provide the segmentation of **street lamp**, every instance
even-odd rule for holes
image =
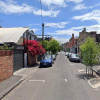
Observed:
[[[42,45],[44,48],[44,23],[42,23]],[[50,26],[45,26],[48,27]]]
[[[44,48],[44,23],[42,23],[42,45]]]

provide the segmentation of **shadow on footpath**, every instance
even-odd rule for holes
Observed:
[[[30,66],[29,67],[29,68],[41,66],[40,65],[39,63],[36,63]]]
[[[96,73],[100,76],[100,68]]]

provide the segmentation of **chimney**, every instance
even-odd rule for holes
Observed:
[[[74,34],[72,34],[72,38],[74,38]]]
[[[74,34],[72,34],[72,47],[74,44]]]
[[[86,28],[84,28],[84,32],[86,32]]]

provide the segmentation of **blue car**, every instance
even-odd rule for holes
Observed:
[[[52,56],[53,55],[45,55],[41,61],[40,63],[40,67],[45,66],[52,66],[52,65],[54,62]]]

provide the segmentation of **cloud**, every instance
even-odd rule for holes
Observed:
[[[40,9],[36,9],[33,7],[26,4],[18,5],[16,1],[15,3],[13,0],[8,1],[10,0],[6,0],[4,3],[4,1],[0,1],[0,12],[8,14],[18,14],[29,13],[33,13],[35,15],[41,15],[41,10]],[[43,16],[57,17],[56,16],[58,15],[60,11],[58,9],[57,11],[51,10],[47,10],[49,11],[42,10],[43,14]]]
[[[69,41],[69,39],[56,37],[52,37],[59,42],[61,44],[65,43],[65,42]]]
[[[66,7],[67,5],[66,4],[66,0],[41,0],[42,2],[42,4],[47,5],[45,6],[51,7],[52,5],[58,7]]]
[[[77,31],[73,29],[68,29],[66,30],[59,30],[54,33],[49,33],[47,34],[54,35],[72,35],[72,33],[74,33],[76,37],[77,35],[78,37],[78,31]]]
[[[23,4],[20,6],[14,2],[6,2],[0,1],[0,12],[7,13],[7,14],[16,13],[28,13],[32,12],[33,9],[34,8],[25,4]]]
[[[57,15],[61,12],[59,11],[51,11],[53,10],[48,11],[42,10],[42,15],[44,16],[57,17]],[[37,15],[41,15],[41,10],[34,10],[34,14]]]
[[[33,30],[35,32],[41,30],[39,29],[30,29]]]
[[[97,34],[100,34],[100,25],[90,25],[92,26],[87,26],[73,27],[72,28],[65,30],[59,30],[54,33],[49,33],[47,34],[54,35],[72,35],[73,32],[75,36],[78,36],[79,35],[79,31],[80,33],[85,27],[87,31],[88,32],[93,31],[97,31]]]
[[[87,9],[87,7],[83,4],[77,4],[73,9],[74,11],[77,10]]]
[[[88,20],[95,21],[99,23],[100,23],[100,10],[95,10],[93,11],[83,15],[78,16],[74,16],[73,19],[78,20],[84,21]]]
[[[80,32],[86,27],[86,31],[88,32],[95,31],[98,33],[96,34],[100,34],[100,25],[92,25],[90,26],[84,26],[76,27],[72,27],[71,29],[65,30],[60,30],[55,32],[57,33],[53,33],[51,34],[62,35],[72,35],[73,32],[75,36],[79,36],[79,32]],[[53,38],[55,39],[61,44],[66,42],[69,41],[69,38],[65,38],[55,37]],[[72,31],[69,31],[70,30]],[[74,33],[75,32],[77,33]],[[50,33],[49,32],[49,34],[50,34]]]
[[[65,0],[68,2],[74,2],[75,4],[80,3],[84,0]]]
[[[65,28],[66,24],[70,23],[68,22],[60,22],[58,23],[46,23],[45,26],[48,26],[56,28]]]
[[[76,5],[73,9],[73,11],[86,9],[92,9],[96,7],[100,6],[100,3],[96,4],[95,4],[92,6],[85,6],[85,4],[82,4],[80,3]]]
[[[96,7],[100,6],[100,3],[99,3],[97,4],[96,4],[92,6],[88,7],[92,9]]]

